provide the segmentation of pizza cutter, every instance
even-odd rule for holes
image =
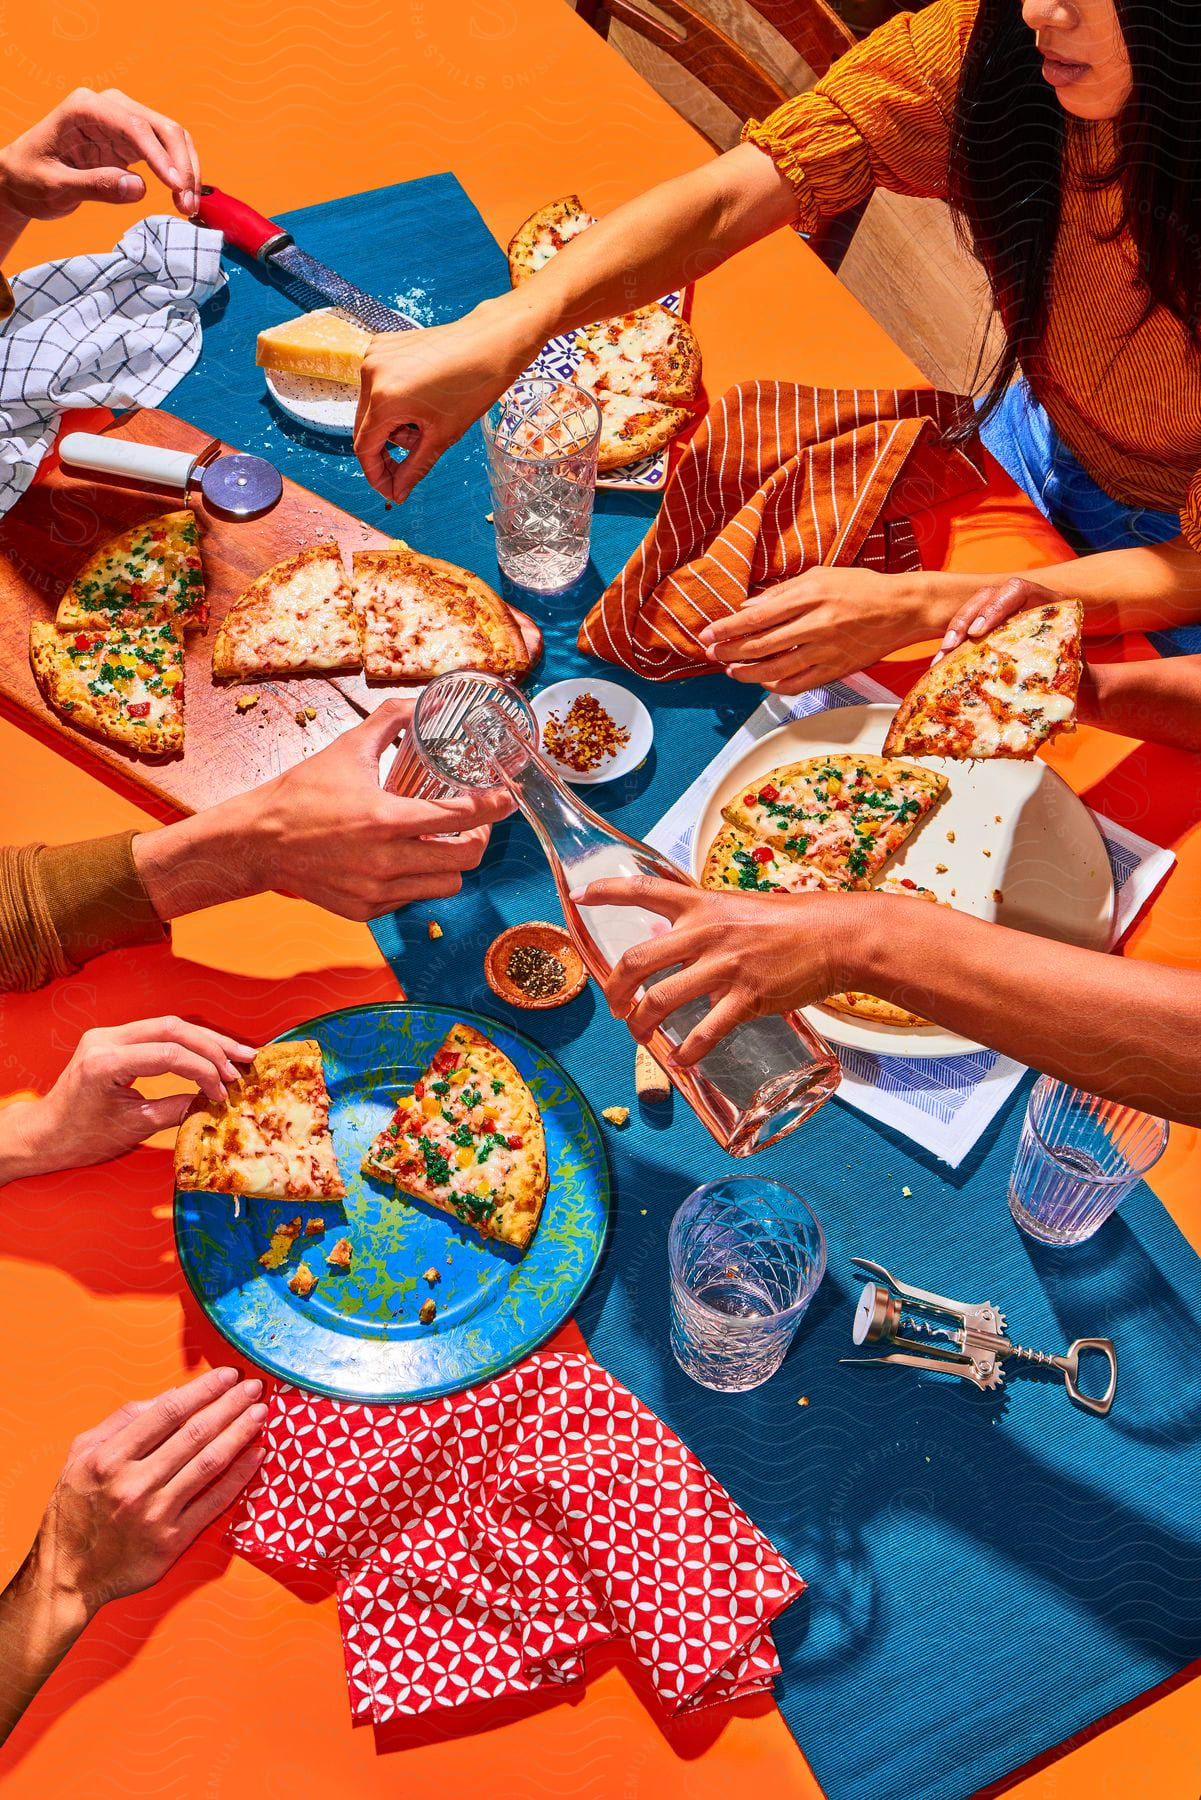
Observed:
[[[282,497],[282,479],[278,470],[263,457],[235,452],[221,455],[221,440],[214,439],[197,454],[101,435],[77,432],[66,435],[57,447],[62,468],[121,485],[147,487],[187,503],[192,488],[199,487],[207,508],[220,517],[240,521],[256,518],[272,509]]]

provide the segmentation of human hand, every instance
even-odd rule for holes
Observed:
[[[147,190],[144,179],[130,170],[130,164],[143,161],[170,190],[177,209],[186,217],[195,211],[200,189],[200,163],[190,136],[182,126],[111,88],[99,94],[82,86],[74,90],[54,110],[0,151],[0,204],[20,218],[55,219],[68,215],[87,199],[124,204],[141,200]]]
[[[520,373],[543,342],[540,336],[523,328],[516,302],[507,297],[485,303],[455,322],[418,331],[378,334],[363,362],[353,449],[369,482],[387,500],[402,503],[446,449],[463,435]],[[389,454],[389,442],[398,442],[409,451],[402,463]]]
[[[258,1441],[267,1412],[259,1378],[240,1381],[235,1368],[213,1370],[154,1399],[130,1402],[75,1439],[36,1536],[28,1576],[40,1587],[77,1600],[88,1618],[108,1601],[136,1593],[154,1584],[208,1525],[226,1509],[258,1468],[264,1452]]]
[[[234,830],[231,853],[247,859],[259,887],[278,887],[348,918],[366,921],[411,902],[452,896],[461,889],[463,871],[477,868],[488,842],[491,824],[513,810],[509,796],[500,790],[479,790],[446,800],[428,801],[394,795],[380,788],[379,763],[383,751],[412,721],[413,702],[391,699],[328,747],[236,803],[243,826]]]
[[[674,1067],[692,1067],[737,1025],[749,1019],[787,1011],[822,999],[848,985],[844,952],[847,901],[863,903],[867,897],[830,894],[761,896],[717,893],[666,880],[635,878],[597,881],[573,897],[580,906],[635,906],[663,916],[671,927],[626,951],[603,987],[613,1016],[624,1019],[636,1041],[644,1044],[671,1013],[690,1002],[707,996],[711,1009],[671,1058]],[[678,972],[654,983],[640,999],[637,992],[651,978],[679,965]]]
[[[190,1091],[149,1099],[132,1085],[138,1078],[169,1073],[194,1082],[211,1101],[225,1098],[227,1084],[240,1079],[236,1063],[251,1061],[254,1049],[206,1027],[171,1016],[85,1031],[68,1065],[45,1096],[35,1101],[17,1102],[0,1112],[0,1183],[27,1175],[85,1166],[119,1157],[158,1131],[179,1125],[196,1096]]]
[[[797,693],[867,667],[890,652],[929,635],[938,615],[932,589],[911,577],[881,574],[865,569],[814,567],[747,602],[738,612],[707,625],[699,634],[701,645],[714,664],[737,681],[755,683],[781,694]]]
[[[967,639],[980,639],[1017,612],[1060,600],[1064,597],[1022,576],[1014,576],[1000,583],[983,586],[968,600],[958,607],[949,622],[938,651],[932,660],[936,663]]]

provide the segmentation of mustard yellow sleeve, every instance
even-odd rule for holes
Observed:
[[[131,831],[71,845],[0,848],[0,991],[31,990],[58,976],[69,974],[94,955],[121,945],[161,941],[167,931],[155,912],[134,863]]]
[[[962,57],[975,19],[978,0],[938,0],[924,10],[891,19],[837,62],[815,88],[784,103],[764,121],[749,120],[741,136],[768,154],[793,186],[798,202],[797,228],[805,232],[868,198],[875,188],[924,197],[946,198],[951,125]]]

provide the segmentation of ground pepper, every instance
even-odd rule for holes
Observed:
[[[508,977],[520,991],[535,999],[548,998],[561,991],[566,984],[566,970],[560,959],[535,944],[517,945],[511,952],[507,964]]]
[[[543,731],[543,745],[556,761],[578,773],[592,772],[607,758],[613,756],[628,743],[630,735],[628,728],[619,726],[601,703],[589,692],[576,697],[563,718],[552,712],[547,719]]]

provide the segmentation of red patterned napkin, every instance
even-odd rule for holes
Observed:
[[[599,1366],[580,1354],[543,1352],[481,1389],[404,1409],[337,1402],[287,1387],[277,1390],[266,1430],[267,1456],[228,1536],[251,1558],[336,1571],[352,1713],[357,1721],[389,1719],[580,1680],[585,1647],[617,1636],[627,1638],[669,1711],[714,1704],[768,1688],[779,1669],[769,1623],[804,1587],[803,1581],[673,1433]]]

